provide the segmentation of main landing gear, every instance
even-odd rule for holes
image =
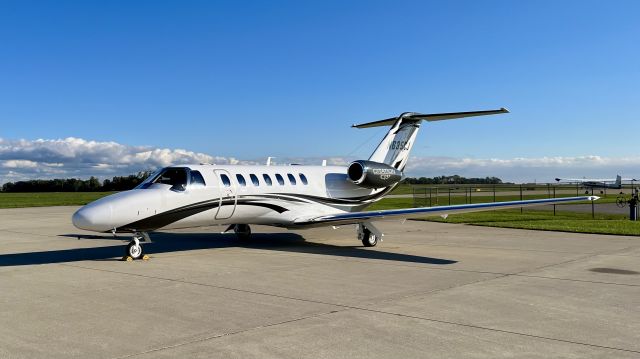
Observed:
[[[357,224],[357,238],[362,242],[365,247],[373,247],[377,245],[380,240],[381,243],[383,234],[369,222],[364,223]]]
[[[249,225],[247,224],[235,224],[233,227],[234,232],[239,240],[246,240],[250,239],[251,235],[251,230]]]
[[[144,253],[141,241],[150,242],[150,236],[145,232],[135,232],[133,235],[132,240],[127,244],[125,254],[125,258],[127,261],[130,257],[133,261],[134,260],[146,257]]]

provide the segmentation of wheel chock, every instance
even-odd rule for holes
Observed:
[[[130,262],[135,261],[133,260],[135,259],[130,256],[123,256],[121,260],[124,261]],[[151,257],[147,255],[144,255],[141,259],[146,261],[150,259]]]

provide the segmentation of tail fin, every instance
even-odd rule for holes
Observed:
[[[391,128],[368,160],[387,164],[401,171],[405,168],[410,152],[416,137],[422,120],[431,121],[436,121],[453,119],[466,117],[508,113],[509,111],[504,108],[498,110],[480,111],[449,113],[433,114],[423,114],[410,112],[406,112],[397,117],[351,126],[357,128],[365,128],[391,125]]]
[[[616,183],[615,181],[616,186],[621,186],[622,184],[622,177],[619,175],[617,175],[616,178]]]

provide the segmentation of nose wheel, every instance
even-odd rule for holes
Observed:
[[[127,244],[125,252],[125,260],[130,258],[133,260],[145,258],[143,247],[140,241],[142,240],[146,242],[150,241],[148,234],[144,233],[140,233],[136,232],[133,237],[131,241]]]
[[[126,247],[126,255],[130,257],[135,260],[141,258],[143,255],[143,250],[142,246],[138,241],[134,240],[132,240]]]

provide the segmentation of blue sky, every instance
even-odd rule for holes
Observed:
[[[353,130],[349,125],[393,116],[405,111],[444,112],[507,107],[513,114],[429,124],[423,127],[412,155],[420,158],[493,159],[599,156],[609,160],[637,158],[634,143],[627,144],[626,135],[639,133],[638,108],[640,104],[640,2],[634,1],[335,1],[299,2],[133,1],[1,1],[0,10],[0,137],[14,149],[20,140],[72,138],[162,149],[181,149],[220,157],[255,160],[270,156],[284,158],[367,157],[382,134],[379,130]],[[585,167],[563,174],[577,176],[600,174],[598,168]],[[29,160],[4,151],[3,160]],[[426,169],[414,168],[415,175],[430,174]]]

